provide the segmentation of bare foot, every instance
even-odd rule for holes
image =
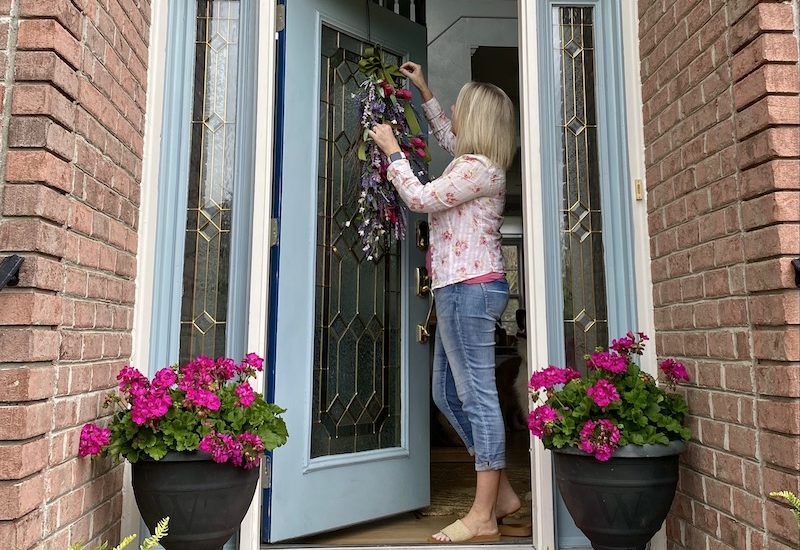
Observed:
[[[497,518],[502,518],[517,512],[521,506],[521,501],[520,499],[511,486],[504,472],[500,481],[495,511]]]

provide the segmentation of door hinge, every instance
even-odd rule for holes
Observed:
[[[285,4],[276,4],[276,33],[279,33],[285,30],[286,17]]]
[[[264,456],[263,464],[262,485],[262,489],[271,489],[271,470],[271,461],[269,456]]]
[[[279,232],[278,223],[278,219],[274,218],[270,218],[270,246],[274,246],[278,244]]]

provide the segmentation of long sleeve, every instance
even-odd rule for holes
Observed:
[[[493,176],[488,161],[477,156],[465,155],[455,159],[445,175],[424,185],[420,181],[414,174],[407,159],[397,160],[389,166],[387,174],[403,200],[412,211],[423,213],[438,212],[452,208],[476,198],[496,194],[498,186],[503,184],[501,180]]]
[[[435,97],[422,104],[423,112],[428,122],[431,131],[441,147],[452,155],[454,155],[456,141],[456,137],[452,130],[452,124],[450,120],[443,111],[437,99]]]

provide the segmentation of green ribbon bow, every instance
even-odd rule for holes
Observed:
[[[392,88],[397,88],[397,84],[394,78],[401,79],[405,78],[397,65],[386,65],[383,58],[383,51],[378,47],[369,47],[364,49],[361,60],[358,62],[359,69],[365,76],[379,80],[385,80]],[[410,131],[413,135],[417,135],[421,134],[421,127],[410,104],[404,107],[404,115]],[[366,149],[365,142],[368,136],[365,129],[361,143],[358,150],[358,158],[362,160],[366,160]],[[398,101],[394,94],[390,96],[390,101],[397,107]]]

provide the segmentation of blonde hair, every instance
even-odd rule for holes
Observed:
[[[476,154],[485,156],[498,166],[507,170],[512,163],[516,150],[516,137],[513,104],[505,92],[495,85],[478,82],[469,82],[462,87],[454,106],[454,116],[457,128],[455,155]]]

